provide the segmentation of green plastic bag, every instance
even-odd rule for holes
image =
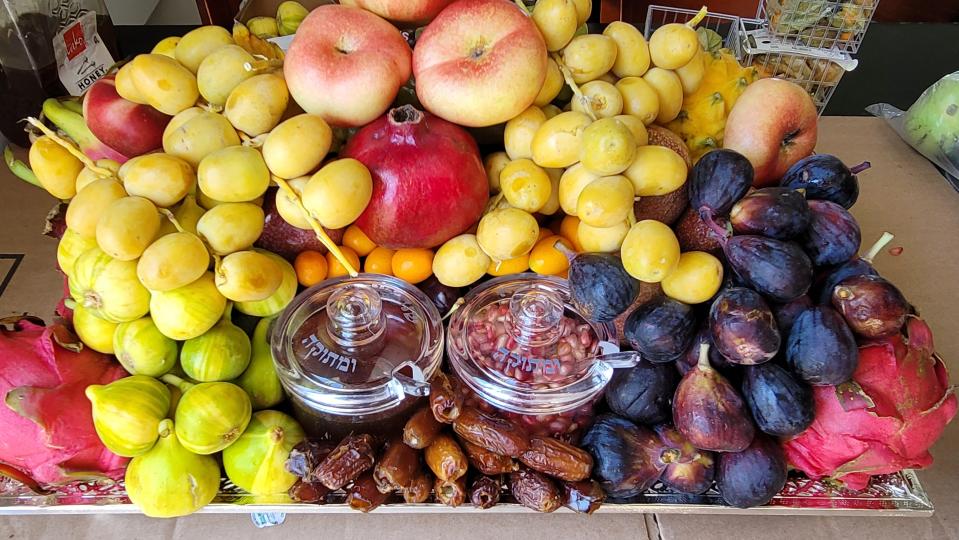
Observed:
[[[959,188],[959,70],[945,76],[924,91],[912,106],[904,112],[886,103],[875,104],[867,107],[867,111],[879,117],[886,118],[902,139],[939,167],[945,171],[954,187]]]

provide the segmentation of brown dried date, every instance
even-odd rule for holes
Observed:
[[[460,442],[468,458],[470,465],[483,474],[488,475],[508,474],[518,469],[518,465],[508,456],[500,455],[462,439],[461,438]]]
[[[424,452],[425,462],[439,480],[452,481],[464,475],[468,468],[468,459],[458,444],[449,434],[439,434],[428,448]]]
[[[600,507],[604,501],[606,496],[599,483],[594,480],[586,480],[578,482],[562,482],[563,495],[562,500],[564,506],[576,512],[590,514]]]
[[[553,438],[531,437],[528,449],[518,458],[522,463],[530,468],[565,481],[580,481],[589,477],[593,463],[593,459],[589,453],[572,445]]]
[[[429,397],[430,407],[437,421],[448,424],[456,420],[460,414],[463,408],[463,395],[455,389],[449,377],[444,372],[437,372],[430,382],[430,393]]]
[[[306,482],[302,480],[297,480],[288,492],[289,496],[296,502],[323,504],[326,502],[326,497],[331,491],[330,489],[318,482]]]
[[[527,468],[523,468],[510,474],[511,493],[517,502],[535,511],[548,513],[554,511],[561,506],[562,500],[558,487],[550,478],[543,474]]]
[[[332,490],[340,489],[358,476],[372,467],[374,463],[374,441],[373,436],[366,434],[350,435],[343,439],[318,466],[309,480],[318,481]]]
[[[466,482],[465,475],[451,481],[446,481],[436,477],[434,485],[434,489],[437,501],[445,505],[453,507],[459,506],[465,502],[467,497]]]
[[[529,435],[523,428],[511,421],[487,415],[474,408],[465,407],[453,425],[454,430],[462,439],[495,453],[512,457],[518,457],[529,448]]]
[[[301,478],[307,478],[325,458],[329,454],[332,449],[331,443],[324,441],[318,441],[304,440],[294,446],[290,453],[285,465],[287,471]]]
[[[431,444],[442,428],[443,424],[438,421],[429,407],[424,407],[416,412],[407,422],[404,427],[403,434],[403,442],[412,448],[419,449],[423,449],[427,447]]]
[[[433,488],[434,481],[432,475],[428,472],[424,470],[419,470],[409,487],[402,490],[404,501],[411,504],[426,502],[429,498]]]
[[[475,477],[469,489],[469,499],[474,506],[481,509],[486,509],[490,508],[498,503],[502,492],[502,485],[498,477],[484,476]]]
[[[379,461],[374,468],[373,476],[379,490],[384,493],[388,493],[408,487],[413,480],[420,464],[419,452],[403,443],[398,437],[389,442]]]
[[[380,492],[378,489],[372,473],[368,471],[355,480],[351,487],[347,491],[347,502],[350,508],[364,512],[369,512],[384,503],[388,498],[390,494]]]

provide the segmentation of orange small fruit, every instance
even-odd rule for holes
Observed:
[[[560,235],[570,242],[573,248],[577,253],[582,251],[578,236],[579,218],[575,216],[571,216],[567,215],[562,221],[560,227]]]
[[[529,254],[525,254],[518,257],[499,262],[492,261],[487,271],[488,274],[494,276],[501,276],[515,274],[524,272],[529,269]]]
[[[365,273],[371,273],[387,275],[392,275],[392,259],[395,251],[384,247],[375,247],[366,257],[363,269]]]
[[[529,266],[531,270],[538,273],[548,275],[557,275],[563,272],[569,268],[569,261],[564,253],[558,250],[554,245],[558,242],[562,243],[566,248],[572,250],[572,243],[568,240],[560,236],[550,236],[539,241],[532,250],[529,256]]]
[[[351,248],[361,257],[365,257],[377,247],[375,243],[356,225],[352,224],[345,230],[342,241],[343,245]]]
[[[328,267],[328,277],[331,278],[350,275],[347,270],[336,258],[330,251],[326,255]],[[359,257],[352,248],[345,246],[339,248],[346,258],[358,272],[361,267]]]
[[[298,281],[303,287],[310,287],[326,279],[328,272],[328,265],[326,257],[317,251],[311,250],[306,250],[298,254],[294,262],[294,267]]]
[[[401,248],[394,253],[391,263],[393,275],[410,283],[415,284],[427,279],[432,273],[432,263],[434,255],[432,250],[421,248]]]

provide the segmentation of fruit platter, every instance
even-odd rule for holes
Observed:
[[[56,266],[63,276],[63,298],[49,322],[25,315],[0,321],[0,513],[132,513],[171,518],[198,512],[605,512],[931,515],[933,508],[913,470],[932,466],[930,449],[957,413],[957,397],[920,311],[873,263],[901,252],[890,233],[866,239],[851,212],[871,163],[851,164],[817,152],[818,110],[806,88],[741,64],[714,30],[698,27],[709,11],[642,32],[631,24],[587,25],[593,3],[583,0],[346,0],[313,8],[283,1],[274,17],[197,28],[119,63],[78,98],[50,98],[24,122],[32,144],[23,159],[6,148],[4,159],[13,174],[53,196],[46,233],[58,239]],[[292,35],[286,49],[270,39]]]

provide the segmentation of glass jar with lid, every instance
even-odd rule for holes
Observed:
[[[394,277],[361,273],[357,278],[346,277],[324,281],[298,295],[273,326],[271,346],[279,377],[296,416],[310,436],[338,439],[352,432],[387,436],[400,431],[421,397],[429,392],[429,381],[442,362],[444,332],[440,316],[432,302],[418,289]]]
[[[563,279],[533,274],[520,274],[493,279],[474,289],[465,297],[463,306],[452,315],[447,333],[447,352],[451,369],[466,397],[467,404],[519,422],[532,434],[574,439],[592,423],[594,406],[612,376],[614,368],[634,366],[640,357],[634,352],[619,352],[610,325],[590,322],[570,304],[568,283]]]

